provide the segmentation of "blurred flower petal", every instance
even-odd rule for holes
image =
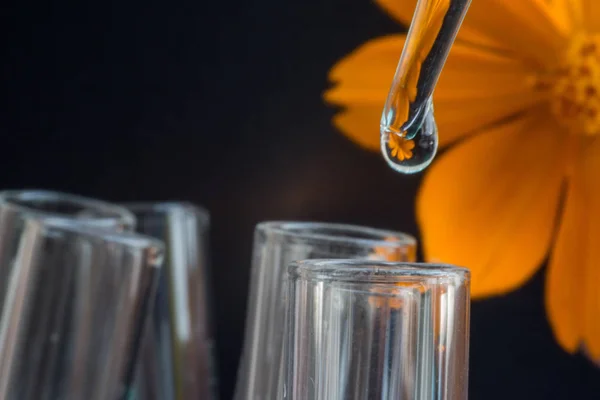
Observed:
[[[430,169],[422,184],[417,203],[418,218],[423,234],[423,247],[427,258],[464,266],[472,270],[472,293],[474,297],[500,294],[514,289],[527,281],[538,268],[545,257],[551,242],[563,177],[562,148],[565,137],[540,113],[531,113],[526,116],[476,136],[458,145],[438,160]]]
[[[561,222],[554,250],[549,265],[546,292],[546,302],[551,325],[560,344],[568,351],[574,352],[581,348],[582,341],[585,341],[585,347],[593,359],[600,359],[600,245],[600,178],[600,141],[595,141],[591,146],[589,139],[584,138],[583,149],[577,153],[585,155],[575,159],[574,175],[570,180]]]

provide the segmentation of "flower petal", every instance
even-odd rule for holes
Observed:
[[[329,80],[335,83],[342,83],[347,88],[354,88],[364,90],[372,89],[379,90],[385,88],[384,101],[395,72],[405,41],[405,34],[399,34],[380,37],[367,42],[353,51],[336,64],[330,71],[329,76]]]
[[[469,133],[531,107],[544,99],[532,90],[528,79],[533,72],[521,62],[515,59],[479,50],[456,43],[449,56],[437,86],[434,98],[436,120],[440,133],[440,146],[444,146]]]
[[[464,27],[482,35],[495,42],[499,43],[529,60],[545,61],[556,60],[558,50],[563,48],[570,32],[566,20],[557,12],[555,7],[551,7],[546,0],[480,0],[472,2],[464,21]]]
[[[454,99],[468,97],[481,97],[487,94],[510,94],[523,93],[531,91],[530,78],[537,72],[517,59],[458,44],[452,48],[443,70],[436,88],[437,99],[444,98],[450,98]]]
[[[379,126],[383,105],[377,106],[351,106],[338,114],[333,119],[334,125],[350,139],[354,142],[367,150],[376,151],[380,151],[380,137]]]
[[[600,359],[600,282],[600,248],[597,244],[600,240],[600,182],[598,178],[600,174],[600,140],[595,139],[595,143],[579,152],[580,156],[575,160],[575,172],[570,180],[563,213],[554,251],[552,255],[548,270],[546,294],[546,302],[549,319],[557,340],[567,351],[574,352],[579,349],[582,341],[593,359]]]
[[[539,267],[549,247],[560,195],[563,167],[561,146],[565,136],[551,123],[548,112],[536,111],[467,140],[447,152],[432,166],[421,187],[417,202],[417,214],[421,229],[426,259],[466,266],[472,270],[472,296],[483,296],[500,294],[514,289],[528,280]]]
[[[402,24],[408,27],[412,20],[415,10],[416,10],[417,0],[376,0],[376,1],[380,7]]]
[[[526,97],[521,98],[512,96],[498,96],[478,99],[474,98],[469,99],[449,100],[443,100],[434,102],[435,112],[435,118],[438,126],[439,134],[439,148],[445,147],[454,142],[492,124],[510,116],[524,109],[529,103]]]
[[[452,49],[434,96],[436,119],[440,135],[440,146],[450,143],[466,134],[530,107],[541,99],[530,90],[527,78],[531,71],[518,60],[475,49],[457,42]],[[324,94],[325,101],[347,108],[334,119],[335,125],[355,142],[371,150],[379,151],[379,124],[383,108],[405,40],[405,35],[394,35],[369,41],[335,65],[330,73],[330,79],[338,84]]]
[[[587,0],[547,0],[548,3],[553,12],[557,17],[561,17],[565,19],[565,23],[569,28],[569,30],[580,28],[582,26],[583,16],[583,7],[582,2]]]
[[[594,32],[600,32],[600,2],[597,0],[582,0],[582,6],[584,18],[584,26],[588,29]]]
[[[596,0],[581,0],[581,8],[583,16],[583,24],[585,28],[593,32],[598,32],[600,29],[600,3]]]

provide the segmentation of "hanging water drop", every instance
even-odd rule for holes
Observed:
[[[437,152],[438,142],[437,126],[434,117],[432,104],[430,100],[427,104],[427,108],[417,119],[413,120],[410,126],[403,126],[403,132],[396,132],[389,130],[382,126],[381,133],[381,150],[384,157],[390,167],[398,172],[406,174],[411,174],[419,172],[425,169],[433,160]]]

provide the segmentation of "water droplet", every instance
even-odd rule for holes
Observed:
[[[396,171],[405,174],[412,174],[417,173],[425,169],[433,160],[436,154],[438,145],[438,137],[437,126],[434,118],[433,109],[431,104],[427,111],[423,113],[421,118],[411,121],[410,126],[405,126],[402,134],[398,134],[383,126],[381,128],[381,147],[382,153],[389,166]]]

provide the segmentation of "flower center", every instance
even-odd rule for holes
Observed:
[[[588,135],[595,135],[600,134],[600,34],[592,35],[578,35],[573,38],[561,64],[557,67],[537,76],[534,85],[534,89],[550,94],[552,111],[560,123],[564,125],[570,132]]]

